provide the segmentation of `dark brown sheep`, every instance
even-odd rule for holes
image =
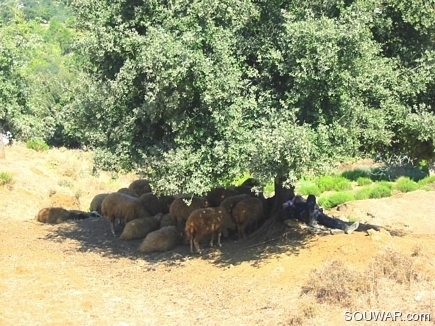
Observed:
[[[218,235],[217,244],[220,248],[221,244],[220,241],[222,230],[228,228],[235,229],[235,225],[226,209],[221,207],[211,207],[194,210],[189,216],[186,222],[185,230],[186,236],[189,240],[191,253],[193,254],[193,245],[194,245],[197,253],[200,253],[199,243],[204,235],[211,234],[210,246],[213,247],[213,244],[215,233]]]
[[[154,231],[158,229],[160,224],[159,220],[154,217],[143,217],[145,218],[140,218],[129,221],[125,226],[119,238],[121,240],[129,240],[145,238],[149,233]]]
[[[245,238],[245,230],[248,225],[256,224],[257,222],[261,220],[264,215],[263,208],[263,204],[261,200],[257,198],[253,197],[251,198],[245,199],[238,202],[233,208],[231,216],[233,220],[237,226],[237,230],[239,239]]]
[[[135,197],[138,198],[139,196],[132,190],[128,188],[124,187],[122,188],[121,188],[116,192],[120,193],[131,196],[131,197]]]
[[[139,252],[147,253],[168,251],[174,248],[181,243],[182,237],[182,233],[174,226],[166,226],[150,233],[147,235],[138,249]]]
[[[226,198],[240,194],[239,193],[239,192],[233,189],[221,187],[216,187],[208,192],[205,197],[209,202],[211,208],[212,207],[218,207],[222,201]]]
[[[177,226],[180,230],[184,229],[184,225],[187,219],[192,212],[197,209],[208,207],[210,206],[208,200],[204,198],[196,196],[192,196],[186,195],[187,196],[180,197],[175,199],[170,206],[169,211],[174,220],[177,224]]]
[[[239,194],[241,195],[237,195],[229,197],[225,199],[221,202],[220,207],[226,208],[230,215],[231,215],[232,210],[237,203],[242,200],[247,199],[252,197],[246,194]]]
[[[155,215],[159,213],[163,213],[165,214],[169,212],[169,208],[175,198],[172,196],[167,196],[163,195],[161,196],[160,197],[152,193],[146,193],[140,196],[140,200],[142,201],[146,208],[150,213],[150,214]]]
[[[108,193],[104,193],[100,194],[97,194],[92,200],[90,204],[89,211],[95,211],[99,213],[100,215],[102,214],[101,210],[101,206],[103,201],[108,195]]]
[[[80,220],[95,216],[99,216],[98,212],[85,212],[77,210],[67,210],[61,207],[49,207],[41,209],[35,217],[36,220],[42,223],[57,224],[64,222],[68,220]]]
[[[134,181],[127,187],[131,190],[135,193],[136,193],[137,197],[139,197],[144,194],[152,192],[152,189],[148,180],[144,179],[139,179]]]
[[[115,234],[114,225],[115,220],[117,219],[126,223],[135,219],[139,218],[148,217],[152,216],[146,209],[144,205],[139,198],[132,197],[121,193],[116,192],[110,194],[103,200],[102,205],[102,215],[108,218],[110,222],[112,234],[116,235]]]
[[[160,228],[162,228],[168,226],[177,226],[177,225],[176,221],[175,221],[170,213],[165,213],[160,220]]]

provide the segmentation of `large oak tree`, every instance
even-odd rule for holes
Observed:
[[[72,0],[83,35],[81,45],[86,71],[92,79],[84,78],[77,92],[82,91],[80,98],[71,108],[71,113],[78,125],[83,126],[82,137],[89,145],[103,150],[97,162],[111,168],[138,169],[152,179],[156,188],[166,192],[204,192],[217,183],[225,183],[247,171],[263,182],[272,179],[276,181],[278,203],[284,199],[282,190],[303,174],[322,172],[341,157],[380,153],[385,156],[394,153],[418,159],[434,157],[434,76],[430,72],[433,67],[435,10],[427,1],[411,1],[406,5],[401,1],[242,1],[216,0],[212,1]]]

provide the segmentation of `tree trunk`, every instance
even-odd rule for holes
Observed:
[[[1,138],[0,140],[0,159],[5,159],[5,147],[3,142]]]
[[[429,176],[434,176],[435,174],[435,158],[432,158],[428,160],[428,164]]]
[[[280,216],[282,209],[282,204],[286,201],[293,198],[295,194],[294,193],[294,187],[288,188],[284,188],[283,185],[283,178],[277,177],[274,182],[275,193],[275,197],[273,203],[273,204],[270,210],[270,216],[272,219],[275,215]]]
[[[248,238],[249,240],[256,239],[260,237],[264,238],[265,240],[269,240],[269,230],[278,222],[282,212],[282,204],[286,201],[294,197],[294,187],[288,188],[284,188],[283,185],[284,178],[280,177],[276,177],[274,182],[275,194],[274,199],[269,210],[269,217],[261,226],[261,227],[251,234]]]

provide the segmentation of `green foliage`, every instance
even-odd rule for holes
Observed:
[[[359,177],[356,181],[358,185],[358,186],[362,186],[371,184],[372,182],[373,181],[369,178],[365,177]]]
[[[273,188],[275,187],[274,183],[270,183],[270,182],[266,184],[263,191],[265,195],[269,195],[273,193],[274,193],[275,189]]]
[[[49,148],[49,147],[45,141],[41,139],[31,139],[26,142],[26,147],[33,150],[41,152],[43,151],[47,151]]]
[[[65,28],[65,17],[51,11],[52,6],[61,11],[64,3],[26,0],[22,12],[9,12],[0,29],[0,117],[12,132],[23,140],[42,138],[50,145],[85,146],[99,149],[95,162],[108,169],[119,170],[133,169],[154,179],[157,188],[169,191],[204,192],[217,183],[228,184],[247,170],[264,184],[278,177],[287,185],[306,175],[322,175],[330,170],[335,160],[343,156],[358,156],[365,153],[380,153],[385,161],[389,153],[407,155],[412,159],[428,159],[434,152],[435,117],[433,112],[435,77],[433,73],[434,45],[434,11],[423,1],[382,3],[366,1],[291,2],[259,1],[188,1],[168,2],[100,1],[74,0],[70,2],[77,15],[77,26],[71,18]],[[348,185],[343,180],[330,189],[347,189]],[[76,38],[80,53],[71,56]],[[38,19],[38,23],[26,21],[23,17]],[[389,175],[382,175],[383,180],[395,180]],[[38,24],[42,18],[50,24]]]
[[[341,177],[342,176],[351,181],[356,181],[360,178],[369,178],[370,176],[370,170],[368,169],[356,169],[352,170],[348,170],[341,173]]]
[[[54,18],[63,22],[72,15],[63,1],[43,0],[21,0],[21,4],[23,5],[22,10],[26,20],[42,20],[44,23]]]
[[[372,188],[370,193],[369,198],[374,199],[378,198],[389,197],[392,195],[392,191],[390,187],[383,183],[378,183]]]
[[[245,173],[241,176],[235,179],[233,179],[235,180],[231,183],[236,186],[240,186],[243,182],[252,177],[247,171],[246,173]]]
[[[2,45],[0,52],[0,119],[4,127],[12,132],[17,139],[24,141],[35,138],[42,139],[51,145],[74,147],[80,144],[81,135],[79,126],[75,124],[69,116],[68,104],[76,94],[71,92],[75,83],[82,84],[73,63],[75,57],[71,55],[65,55],[73,39],[73,32],[67,29],[58,21],[52,21],[48,27],[33,21],[25,21],[20,11],[16,11],[14,17],[6,24],[0,26],[0,41]]]
[[[358,200],[362,200],[371,198],[372,187],[363,187],[357,190],[356,189],[355,195],[355,199]]]
[[[321,192],[323,192],[333,190],[337,191],[348,190],[352,188],[351,183],[345,178],[341,176],[337,176],[336,175],[332,176],[323,176],[316,179],[316,183]]]
[[[401,192],[408,192],[417,190],[419,188],[418,184],[414,181],[407,177],[401,177],[395,181],[395,189],[396,189]]]
[[[343,203],[351,201],[355,199],[355,197],[352,193],[348,192],[338,192],[328,195],[321,196],[318,201],[320,205],[326,209],[329,209],[339,205]]]
[[[0,186],[3,186],[12,184],[14,182],[13,175],[11,173],[7,172],[0,171]]]
[[[380,181],[376,182],[376,184],[377,185],[381,186],[386,187],[391,190],[394,188],[394,182],[388,181]]]
[[[428,176],[422,179],[417,182],[419,186],[423,186],[425,185],[434,184],[435,182],[435,176]]]
[[[306,196],[310,194],[312,194],[316,196],[319,196],[322,192],[317,184],[311,181],[301,181],[296,187],[296,193]]]

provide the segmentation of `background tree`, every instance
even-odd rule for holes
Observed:
[[[15,138],[24,141],[34,138],[41,138],[51,145],[64,146],[77,146],[81,144],[77,135],[77,126],[72,127],[65,113],[66,106],[73,98],[71,91],[73,84],[82,82],[77,78],[77,68],[80,64],[72,52],[74,33],[71,29],[66,27],[57,20],[52,20],[48,26],[32,20],[26,22],[22,9],[5,5],[2,9],[6,8],[13,13],[12,18],[3,23],[0,27],[0,36],[1,40],[0,53],[1,70],[0,75],[0,119],[6,129],[12,131]]]

